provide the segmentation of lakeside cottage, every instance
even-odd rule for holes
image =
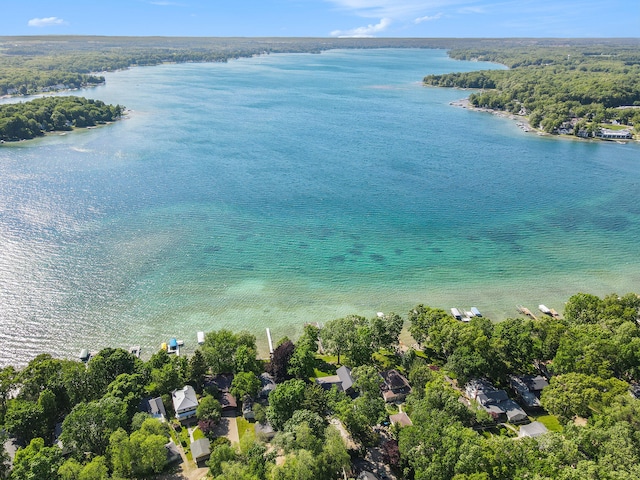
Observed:
[[[509,385],[515,392],[526,408],[541,408],[540,397],[542,390],[549,385],[547,379],[541,375],[523,375],[519,376],[515,375],[511,375],[509,378]]]
[[[177,419],[181,421],[187,420],[196,416],[196,410],[198,406],[198,401],[194,388],[186,384],[184,388],[172,391],[172,399]]]
[[[507,421],[511,423],[521,423],[527,421],[528,417],[520,405],[513,400],[509,398],[506,391],[497,389],[488,381],[484,379],[473,379],[465,387],[465,392],[468,398],[477,402],[495,421],[500,422]]]
[[[395,369],[383,372],[380,374],[383,380],[382,393],[385,402],[389,403],[399,401],[403,401],[411,391],[410,385],[407,379],[396,370]]]

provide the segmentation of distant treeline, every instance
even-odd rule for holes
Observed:
[[[124,107],[117,105],[108,105],[101,101],[72,96],[48,97],[36,99],[29,102],[13,104],[0,105],[0,141],[14,141],[34,138],[42,135],[46,132],[71,130],[74,126],[79,128],[93,126],[118,119],[122,114]]]
[[[627,106],[640,106],[640,50],[632,45],[604,43],[578,46],[544,46],[477,48],[453,49],[449,53],[452,58],[464,60],[495,61],[508,66],[510,70],[489,70],[428,76],[423,80],[427,85],[479,89],[483,92],[471,94],[469,100],[473,106],[529,115],[531,125],[551,133],[567,122],[572,122],[582,128],[612,121],[629,126],[640,125],[640,108],[619,108]]]

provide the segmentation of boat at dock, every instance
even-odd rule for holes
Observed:
[[[458,320],[462,320],[462,315],[458,309],[456,308],[451,308],[451,314]]]
[[[205,340],[205,335],[203,331],[198,331],[197,334],[197,341],[200,345],[204,344]]]
[[[140,358],[141,354],[141,346],[139,345],[134,345],[136,346],[131,346],[129,349],[129,353],[130,353],[138,358]]]
[[[543,304],[540,304],[538,307],[539,310],[544,314],[551,316],[551,310]]]
[[[482,315],[480,311],[475,307],[471,307],[471,312],[477,317],[482,317]]]

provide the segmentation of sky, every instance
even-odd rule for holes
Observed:
[[[380,0],[63,0],[1,0],[0,5],[0,35],[91,35],[257,37],[538,37],[640,37],[640,0]]]

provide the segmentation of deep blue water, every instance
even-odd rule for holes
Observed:
[[[598,294],[640,292],[639,246],[640,230],[640,150],[639,145],[562,140],[524,133],[510,120],[450,106],[448,102],[468,96],[468,92],[423,87],[420,82],[424,74],[492,68],[496,65],[454,61],[435,50],[338,50],[316,55],[273,55],[218,64],[187,64],[137,68],[107,75],[107,85],[79,93],[131,108],[129,118],[109,126],[0,147],[0,363],[22,363],[41,351],[74,356],[80,349],[141,344],[147,355],[173,335],[193,348],[197,331],[224,328],[252,330],[263,343],[264,327],[270,327],[275,337],[297,335],[305,321],[323,322],[352,312],[367,316],[390,309],[403,314],[418,302],[446,308],[476,306],[495,320],[515,315],[515,305],[544,303],[559,310],[570,295],[581,290]]]

